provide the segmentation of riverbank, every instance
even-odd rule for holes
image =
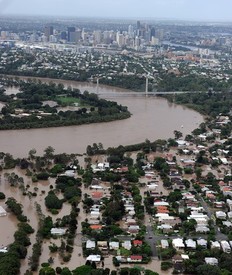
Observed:
[[[37,149],[37,154],[42,155],[45,148],[50,145],[54,148],[56,153],[85,153],[88,145],[101,142],[105,148],[112,147],[116,147],[120,145],[127,145],[140,143],[148,139],[152,141],[159,139],[167,139],[173,136],[173,130],[181,131],[185,135],[189,134],[204,121],[203,117],[198,113],[183,106],[178,105],[169,102],[165,99],[151,96],[147,97],[139,97],[135,95],[121,97],[122,93],[127,90],[107,87],[100,85],[99,86],[88,83],[77,83],[73,81],[61,81],[66,87],[71,86],[78,89],[82,92],[86,90],[90,92],[96,93],[97,89],[101,90],[101,98],[107,99],[111,97],[106,95],[115,93],[114,101],[123,106],[127,106],[132,114],[130,118],[124,120],[76,126],[61,127],[57,128],[15,130],[7,131],[0,131],[0,150],[11,154],[16,157],[25,157],[32,148]],[[52,79],[46,79],[46,81],[53,81],[60,84],[60,81]]]

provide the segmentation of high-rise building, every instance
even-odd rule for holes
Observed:
[[[54,32],[54,30],[53,26],[48,25],[46,26],[45,27],[44,34],[47,38],[48,40],[51,34],[52,36]]]
[[[130,38],[134,38],[134,29],[132,25],[129,25],[128,30],[129,39]]]
[[[73,33],[75,33],[76,28],[74,27],[68,27],[67,29],[68,33],[67,38],[69,39],[66,39],[70,42],[71,42],[70,40],[71,34],[73,35],[72,36],[75,34],[72,34]]]
[[[102,32],[100,30],[96,30],[93,32],[94,40],[94,44],[96,45],[101,43],[102,41]]]
[[[62,31],[60,34],[60,38],[63,40],[67,40],[67,32],[66,31]]]
[[[82,32],[81,30],[76,30],[78,31],[70,32],[69,41],[69,42],[74,43],[76,43],[81,40],[81,36]]]

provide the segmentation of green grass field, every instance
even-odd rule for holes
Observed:
[[[56,98],[63,103],[70,105],[76,103],[78,103],[80,106],[80,99],[72,97],[58,97],[60,98]]]

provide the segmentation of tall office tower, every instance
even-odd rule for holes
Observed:
[[[75,32],[75,29],[76,31],[75,27],[68,27],[67,29],[68,33],[67,38],[69,39],[67,39],[70,43],[71,41],[70,40],[71,34],[73,35],[71,36],[75,35],[73,34],[72,33],[76,33]]]
[[[140,21],[137,21],[137,30],[139,30],[141,26]]]
[[[77,30],[73,32],[70,32],[69,42],[74,43],[76,43],[81,40],[81,36],[82,32],[81,30]]]
[[[116,37],[116,41],[119,47],[121,47],[125,45],[125,39],[123,34],[121,34],[118,30]]]
[[[147,42],[150,42],[151,40],[151,36],[152,38],[151,33],[151,29],[148,29],[145,33],[145,37],[144,37]]]
[[[51,35],[53,35],[54,31],[54,30],[53,26],[48,25],[46,26],[45,27],[44,34],[49,41],[50,34]]]
[[[103,43],[106,44],[110,44],[112,41],[112,39],[110,35],[111,35],[111,32],[109,31],[104,31],[103,34]]]
[[[132,25],[129,25],[128,30],[129,39],[130,38],[134,38],[134,29]]]
[[[135,39],[135,47],[139,47],[140,45],[140,39],[141,38],[137,37]]]
[[[67,32],[66,31],[62,31],[60,34],[60,38],[63,40],[67,40]]]
[[[97,30],[93,32],[94,40],[94,44],[96,45],[101,43],[102,41],[102,32],[99,30]]]
[[[151,30],[151,38],[152,36],[155,37],[156,32],[154,27],[152,27]]]
[[[164,37],[164,30],[162,29],[158,29],[156,32],[155,38],[156,37],[160,40],[162,41]]]

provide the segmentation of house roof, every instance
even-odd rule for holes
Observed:
[[[103,197],[103,192],[99,192],[97,191],[92,193],[92,198],[95,199],[99,199]]]
[[[136,245],[142,245],[144,243],[140,240],[133,240],[133,244]]]
[[[90,228],[94,230],[98,230],[102,229],[102,225],[90,225]]]
[[[100,262],[101,260],[101,255],[89,255],[86,259],[87,261],[96,262]]]
[[[131,255],[130,258],[132,260],[142,260],[142,256],[140,255]]]

